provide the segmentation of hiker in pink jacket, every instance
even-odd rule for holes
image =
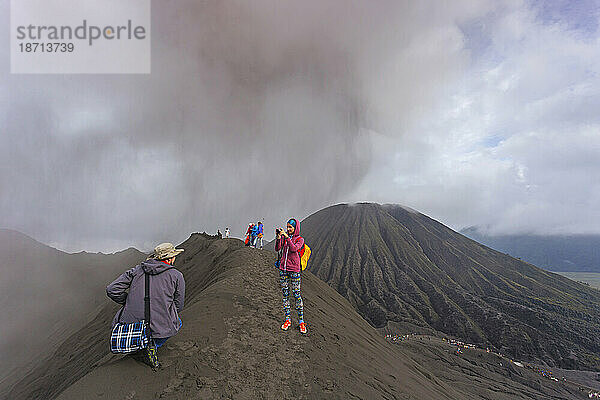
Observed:
[[[277,237],[275,249],[280,255],[278,262],[280,276],[280,280],[283,296],[283,306],[286,320],[280,328],[286,332],[291,325],[291,317],[289,295],[289,288],[291,283],[292,290],[296,303],[296,308],[298,315],[299,329],[302,334],[306,334],[307,330],[306,324],[303,319],[303,303],[301,295],[301,264],[299,251],[304,245],[304,240],[300,235],[300,223],[294,217],[288,221],[286,232],[282,229],[277,229],[276,233]]]

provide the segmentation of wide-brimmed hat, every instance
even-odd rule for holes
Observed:
[[[149,257],[158,260],[165,260],[176,256],[184,251],[184,249],[176,249],[172,243],[162,243],[155,247],[154,252]]]

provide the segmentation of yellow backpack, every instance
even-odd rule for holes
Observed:
[[[304,244],[303,248],[299,251],[299,253],[301,264],[301,269],[304,271],[307,266],[311,253],[311,249],[308,245]]]

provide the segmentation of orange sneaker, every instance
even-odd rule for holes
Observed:
[[[291,321],[292,320],[288,319],[282,324],[281,328],[282,330],[287,331],[288,329],[291,325]]]
[[[306,323],[302,322],[303,323],[300,323],[299,327],[301,335],[302,334],[306,334],[307,332],[307,330]]]

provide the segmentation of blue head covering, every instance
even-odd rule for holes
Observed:
[[[295,228],[296,228],[296,220],[292,218],[293,219],[290,219],[287,223],[291,225]]]

